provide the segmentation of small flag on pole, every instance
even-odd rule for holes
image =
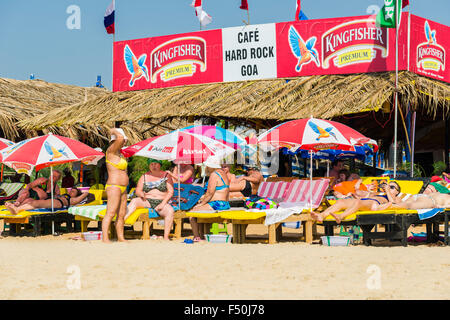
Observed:
[[[196,12],[196,14],[200,22],[201,26],[205,26],[210,23],[212,22],[212,17],[208,14],[202,8],[202,0],[193,0],[191,4],[191,6],[195,8]]]
[[[303,12],[301,9],[301,0],[296,0],[296,10],[295,21],[306,20],[308,20],[308,18]]]
[[[108,34],[115,34],[115,22],[114,24],[115,16],[115,0],[112,0],[111,4],[107,7],[104,18],[104,25]]]
[[[247,10],[249,10],[248,5],[248,1],[246,0],[241,0],[241,4],[240,9]]]
[[[409,5],[409,0],[384,0],[384,5],[377,15],[376,18],[376,26],[380,27],[391,28],[395,28],[400,26],[401,20],[401,11],[405,6]],[[397,25],[395,20],[395,19],[397,19]],[[398,8],[397,6],[398,3]]]

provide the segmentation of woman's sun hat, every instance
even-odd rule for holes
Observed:
[[[204,165],[211,168],[220,169],[221,167],[220,161],[216,158],[210,157],[205,161],[203,163]]]
[[[440,177],[438,176],[432,176],[430,183],[431,182],[435,182],[444,180]]]
[[[151,163],[160,163],[158,164],[162,165],[162,161],[160,160],[154,159],[152,158],[148,158],[147,162],[149,166]]]

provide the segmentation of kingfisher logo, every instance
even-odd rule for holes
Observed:
[[[124,61],[128,71],[130,73],[131,77],[129,84],[129,87],[133,87],[136,81],[143,77],[149,82],[148,69],[145,63],[147,56],[146,54],[142,54],[138,60],[128,45],[125,45],[124,52]]]
[[[425,35],[427,42],[422,43],[418,45],[417,50],[417,67],[426,70],[432,70],[434,71],[445,70],[445,49],[437,43],[436,38],[436,30],[431,30],[428,21],[426,21],[424,27],[425,31]]]
[[[204,39],[197,37],[183,37],[168,41],[155,48],[151,53],[151,82],[156,84],[159,74],[161,80],[165,82],[184,77],[191,77],[196,73],[198,64],[200,67],[200,71],[203,72],[207,70],[206,57],[206,43]]]
[[[381,56],[385,59],[388,55],[388,28],[377,28],[372,18],[347,22],[339,25],[329,30],[322,35],[322,65],[324,69],[329,68],[331,59],[336,67],[344,67],[350,65],[362,63],[370,63],[377,57],[377,49],[381,52]]]
[[[300,72],[303,65],[310,63],[313,60],[319,68],[320,67],[319,56],[318,52],[314,47],[317,39],[316,37],[312,37],[305,42],[301,36],[295,28],[292,25],[289,30],[289,42],[291,50],[294,55],[298,60],[295,70],[298,72]]]

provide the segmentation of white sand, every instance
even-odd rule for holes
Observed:
[[[373,246],[327,247],[317,244],[309,245],[302,242],[284,242],[274,245],[255,243],[239,245],[202,243],[186,244],[180,239],[169,242],[161,240],[132,240],[127,243],[102,244],[99,240],[89,242],[70,240],[77,233],[58,237],[48,236],[34,238],[24,237],[7,237],[0,240],[0,266],[1,282],[0,299],[233,299],[450,299],[450,247],[430,247],[426,245],[411,245],[406,248],[394,243]],[[370,265],[378,266],[381,289],[376,289],[376,273],[367,273]],[[67,271],[79,269],[81,288],[76,290],[74,276]],[[267,229],[262,226],[251,226],[252,230],[263,234]]]

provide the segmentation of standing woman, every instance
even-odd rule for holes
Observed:
[[[106,214],[102,222],[102,230],[103,242],[110,242],[108,235],[109,228],[112,220],[117,213],[116,223],[115,224],[118,241],[125,242],[124,233],[124,217],[126,213],[127,199],[126,187],[127,188],[129,181],[127,173],[127,163],[126,159],[122,157],[120,152],[125,143],[127,138],[121,128],[114,128],[110,130],[111,137],[110,139],[111,143],[106,152],[106,166],[108,174],[108,179],[106,183],[105,188],[107,195],[107,207]]]

